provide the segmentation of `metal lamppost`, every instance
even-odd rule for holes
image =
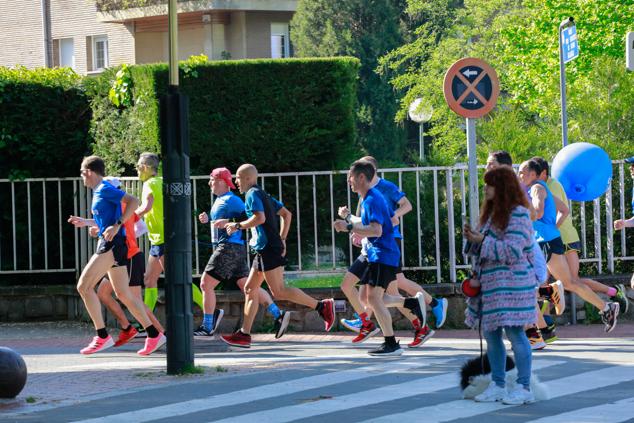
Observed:
[[[430,105],[422,105],[423,100],[420,98],[416,98],[410,105],[408,111],[409,118],[413,121],[419,123],[419,158],[421,162],[425,159],[424,144],[424,127],[425,123],[430,121],[432,116],[433,111],[433,107]]]
[[[160,119],[164,182],[165,265],[167,328],[167,374],[181,374],[194,365],[193,344],[192,289],[191,214],[191,199],[192,189],[190,179],[189,153],[188,110],[188,99],[179,92],[177,0],[169,0],[168,8],[169,24],[169,84],[168,93],[160,98]]]

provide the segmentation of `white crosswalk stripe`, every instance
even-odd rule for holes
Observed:
[[[302,391],[328,386],[346,383],[378,375],[402,372],[417,368],[444,364],[452,359],[424,359],[418,358],[414,360],[400,361],[387,361],[376,365],[360,367],[338,372],[328,373],[277,383],[259,386],[252,388],[194,400],[100,417],[96,419],[82,420],[81,423],[102,423],[143,422],[184,415],[216,408],[249,403],[255,401],[291,394]]]
[[[359,392],[323,401],[314,402],[291,406],[277,408],[233,417],[217,421],[217,423],[249,423],[255,421],[259,423],[269,422],[276,423],[289,422],[294,420],[316,416],[357,407],[361,407],[370,403],[375,404],[399,399],[454,388],[458,385],[456,372],[418,379],[407,382]],[[551,361],[541,360],[535,363],[535,368],[543,368],[563,363],[559,361]],[[415,421],[423,421],[419,418],[424,415],[424,421],[427,421],[427,415],[420,413]],[[392,415],[388,418],[390,422],[398,421]],[[360,383],[359,388],[364,387]]]
[[[531,421],[526,423],[568,423],[572,422],[579,423],[602,423],[607,422],[614,423],[618,423],[634,419],[634,398],[629,398],[618,401],[593,407],[588,407],[561,414],[549,416]]]

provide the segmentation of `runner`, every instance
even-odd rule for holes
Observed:
[[[394,238],[394,231],[392,223],[392,215],[383,196],[376,188],[372,188],[371,184],[376,172],[374,166],[366,160],[358,160],[352,164],[348,177],[351,189],[361,197],[361,222],[354,223],[344,220],[336,220],[333,224],[335,229],[339,232],[350,232],[367,239],[367,263],[360,282],[368,284],[368,296],[369,304],[375,314],[384,336],[384,342],[378,349],[369,351],[369,355],[378,356],[402,355],[402,350],[394,335],[391,316],[387,307],[398,307],[405,308],[423,321],[423,312],[425,305],[423,294],[418,292],[415,298],[404,298],[399,295],[392,295],[386,292],[390,283],[395,282],[400,258],[400,252]]]
[[[375,175],[371,183],[371,187],[376,188],[383,196],[387,203],[389,212],[393,214],[392,221],[394,236],[400,254],[402,236],[399,229],[400,218],[412,210],[412,206],[405,194],[393,183],[378,176],[378,164],[375,158],[371,156],[365,156],[361,160],[367,161],[374,167]],[[419,291],[424,296],[426,305],[430,306],[436,322],[436,328],[442,327],[446,319],[448,301],[444,299],[435,299],[430,295],[418,284],[406,278],[401,268],[400,258],[397,273],[397,284],[388,286],[387,292],[391,295],[399,295],[399,289],[414,297]],[[342,319],[340,323],[351,330],[359,332],[359,336],[355,338],[352,342],[361,342],[378,332],[370,319],[372,312],[370,308],[364,313],[358,314],[358,318],[350,320]],[[421,321],[405,309],[400,309],[401,313],[411,321],[415,331],[413,341],[407,346],[411,348],[420,346],[434,335],[434,331],[430,329],[425,320]],[[360,280],[359,269],[351,268],[354,272],[345,275],[342,284],[342,289],[346,295],[353,295],[357,291],[354,285]],[[341,207],[338,214],[343,218],[354,218],[346,207]],[[360,298],[361,302],[367,304],[364,300],[367,296],[365,284],[361,286]]]
[[[622,219],[618,219],[614,221],[613,225],[615,230],[624,230],[625,228],[629,228],[634,227],[634,185],[632,191],[632,200],[631,204],[632,212],[633,217],[626,220]],[[630,165],[630,173],[633,180],[634,180],[634,156],[628,158],[623,161]],[[634,273],[631,279],[631,283],[630,287],[634,290]]]
[[[251,330],[259,305],[259,289],[265,278],[273,296],[276,300],[284,300],[304,305],[317,311],[324,321],[326,331],[330,330],[335,320],[334,300],[332,298],[319,301],[309,296],[299,289],[285,286],[283,273],[286,262],[286,237],[290,228],[291,212],[257,185],[258,171],[252,164],[243,164],[237,171],[236,181],[240,192],[245,193],[245,210],[247,219],[239,222],[229,222],[224,225],[228,236],[242,229],[251,229],[250,247],[256,253],[245,287],[245,301],[243,325],[241,329],[230,335],[222,335],[221,339],[228,344],[236,347],[249,348],[251,344]],[[282,228],[278,222],[278,212],[281,218]]]
[[[148,236],[151,246],[146,271],[144,278],[145,292],[144,302],[152,312],[155,308],[158,298],[157,282],[164,269],[164,232],[163,209],[163,177],[157,176],[160,161],[158,155],[144,151],[140,156],[136,167],[139,179],[143,182],[142,197],[142,203],[135,212],[139,219],[143,217],[148,227]],[[203,311],[202,293],[196,285],[192,283],[192,299]]]
[[[96,251],[83,270],[78,282],[77,289],[82,298],[95,327],[97,334],[89,345],[80,351],[83,354],[92,354],[112,347],[115,343],[106,330],[101,309],[101,304],[94,288],[104,274],[107,274],[119,298],[146,330],[148,336],[144,348],[138,351],[138,355],[148,355],[160,348],[166,341],[165,336],[151,322],[140,299],[134,296],[130,290],[126,265],[128,261],[125,234],[122,222],[130,219],[139,203],[137,198],[113,187],[110,183],[103,181],[105,173],[105,164],[99,156],[88,156],[82,161],[80,173],[85,186],[93,190],[91,211],[98,229],[99,240]],[[75,224],[83,218],[71,215],[68,222]],[[126,204],[125,213],[121,212],[121,202]]]
[[[201,278],[201,285],[203,296],[204,313],[202,325],[194,332],[194,336],[213,336],[225,312],[221,309],[216,309],[216,302],[215,289],[221,281],[235,280],[237,285],[243,292],[249,271],[247,264],[246,246],[240,232],[236,232],[229,236],[223,227],[229,222],[242,217],[245,212],[245,206],[242,200],[230,191],[236,188],[231,179],[231,172],[225,168],[215,168],[210,175],[209,186],[216,197],[209,215],[205,212],[199,215],[200,222],[204,224],[211,223],[212,242],[215,248]],[[265,305],[275,320],[275,326],[276,338],[281,337],[286,329],[290,320],[290,312],[281,311],[263,288],[259,288],[259,303]]]
[[[567,262],[564,256],[565,250],[557,224],[557,215],[555,199],[545,183],[537,178],[541,172],[541,168],[535,159],[521,163],[519,170],[520,179],[528,189],[537,219],[533,223],[537,240],[545,255],[549,272],[558,280],[562,282],[565,289],[576,294],[599,309],[602,320],[605,326],[605,331],[610,332],[616,325],[619,312],[619,304],[615,302],[605,302],[585,284],[580,283],[578,279],[573,277]]]

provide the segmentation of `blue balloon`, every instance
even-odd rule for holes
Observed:
[[[612,163],[607,153],[601,148],[593,144],[582,142],[577,142],[569,145],[561,149],[555,157],[552,166],[552,176],[561,183],[569,199],[575,201],[592,201],[605,193],[612,176]]]

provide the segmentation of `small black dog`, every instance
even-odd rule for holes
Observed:
[[[482,357],[480,356],[467,361],[462,367],[460,373],[460,385],[464,399],[472,399],[476,396],[485,391],[491,382],[491,369],[487,354]],[[531,374],[531,390],[537,400],[546,400],[550,396],[546,385],[540,382],[535,374]],[[508,354],[506,357],[506,379],[505,383],[507,388],[510,389],[516,385],[517,371],[514,361]]]

